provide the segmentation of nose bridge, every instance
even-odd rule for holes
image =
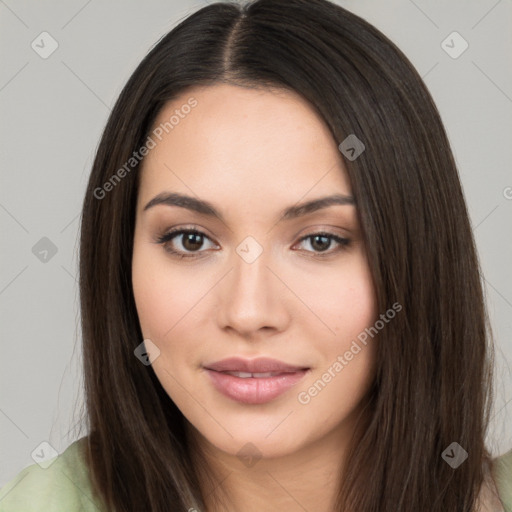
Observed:
[[[240,243],[233,254],[230,264],[233,268],[221,291],[222,295],[220,302],[222,311],[220,321],[226,325],[240,331],[246,331],[257,330],[262,327],[273,327],[282,328],[279,324],[283,319],[284,306],[279,287],[283,285],[273,274],[268,267],[272,268],[270,248],[265,248],[254,237],[248,236]]]
[[[231,283],[231,294],[239,301],[249,302],[245,306],[263,307],[267,301],[268,296],[270,295],[272,284],[269,279],[270,272],[266,266],[271,264],[269,256],[271,251],[267,248],[264,248],[254,237],[248,236],[238,245],[232,259],[234,267]]]

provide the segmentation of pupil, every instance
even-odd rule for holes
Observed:
[[[328,237],[321,235],[317,235],[313,237],[313,241],[312,244],[314,248],[319,250],[321,251],[325,250],[329,247],[330,243],[330,239]],[[320,247],[315,247],[317,240],[321,239],[325,242],[324,244],[320,243]]]
[[[188,250],[192,250],[200,248],[202,244],[202,235],[194,233],[187,233],[183,242],[184,247]]]

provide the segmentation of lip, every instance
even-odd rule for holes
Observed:
[[[291,365],[274,359],[264,358],[250,360],[234,357],[203,366],[212,384],[220,393],[237,402],[254,405],[267,403],[281,395],[296,385],[309,372],[309,368]],[[244,378],[228,374],[227,371],[233,372],[256,373],[278,373],[278,375],[266,377],[252,377]]]
[[[282,361],[270,358],[262,357],[254,359],[246,359],[239,357],[232,357],[209,364],[203,365],[207,369],[219,372],[226,371],[234,371],[252,373],[280,372],[287,373],[297,372],[301,370],[308,369],[308,367],[291,365]]]

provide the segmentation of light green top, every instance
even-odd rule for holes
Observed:
[[[88,470],[80,450],[85,447],[87,438],[83,437],[74,442],[61,454],[45,462],[46,469],[37,464],[32,464],[21,471],[0,490],[0,512],[108,512],[93,496]]]
[[[506,512],[512,512],[512,449],[503,455],[493,460],[493,474],[498,491],[499,496]]]
[[[24,469],[0,490],[0,512],[107,512],[93,496],[88,471],[80,451],[85,445],[86,436],[73,443],[60,455],[54,458],[49,466],[44,469],[37,464],[30,465]],[[494,460],[493,471],[500,498],[506,512],[512,512],[512,449]]]

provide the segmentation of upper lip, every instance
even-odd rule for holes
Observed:
[[[291,365],[279,360],[264,357],[253,359],[246,359],[239,357],[231,357],[203,366],[207,369],[221,372],[223,371],[255,373],[278,372],[295,372],[308,369],[307,367]]]

